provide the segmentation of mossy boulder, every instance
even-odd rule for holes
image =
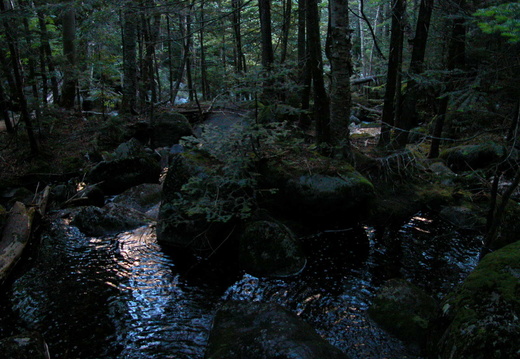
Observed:
[[[317,154],[309,157],[304,154],[293,153],[281,159],[272,159],[266,162],[260,170],[260,175],[259,181],[263,187],[278,189],[273,195],[263,197],[270,199],[264,204],[274,211],[284,215],[306,221],[313,221],[317,223],[334,222],[354,222],[367,215],[371,208],[375,194],[373,184],[350,165],[323,157]]]
[[[495,250],[503,247],[506,245],[516,242],[518,239],[518,235],[520,232],[520,204],[513,201],[509,201],[507,205],[503,216],[501,225],[499,226],[497,235],[495,239],[489,244],[490,249]]]
[[[206,359],[235,359],[239,358],[256,359],[290,359],[294,358],[303,359],[348,359],[345,354],[322,338],[313,328],[299,317],[280,306],[273,303],[247,302],[232,301],[225,304],[216,314],[210,334],[208,346],[205,356]]]
[[[173,156],[163,186],[162,200],[159,212],[159,220],[157,226],[157,238],[160,243],[170,246],[188,248],[194,250],[209,250],[216,241],[226,238],[230,225],[221,221],[207,219],[214,213],[210,213],[212,206],[219,201],[212,200],[220,189],[208,184],[211,179],[210,174],[219,166],[219,162],[203,151],[188,151]],[[185,190],[188,183],[193,183],[192,190]],[[226,194],[222,193],[222,200],[226,199]]]
[[[160,147],[171,146],[178,143],[181,137],[193,135],[193,130],[187,118],[182,114],[175,112],[165,112],[157,114],[155,117],[152,128],[152,142],[155,147]]]
[[[486,219],[482,215],[478,209],[471,208],[469,205],[461,205],[457,206],[443,206],[439,213],[441,217],[455,226],[462,229],[473,230],[484,230],[486,223]]]
[[[127,189],[143,183],[158,183],[160,174],[162,170],[158,160],[153,156],[134,138],[129,141],[122,144],[112,153],[105,156],[105,160],[95,165],[89,172],[86,178],[87,182],[93,184],[97,183],[99,188],[107,195],[118,194]]]
[[[466,279],[459,288],[449,295],[442,304],[445,325],[442,331],[442,336],[437,346],[439,358],[519,358],[520,345],[520,240],[485,256],[475,269]]]
[[[485,168],[497,162],[503,158],[506,152],[504,147],[493,142],[487,142],[487,143],[471,145],[465,145],[448,148],[441,153],[440,156],[452,170],[457,171],[471,170]]]
[[[377,295],[374,299],[369,311],[370,316],[383,328],[400,339],[421,349],[425,349],[429,331],[432,321],[436,318],[438,305],[434,299],[418,287],[403,279],[391,279],[384,284],[379,290]]]
[[[297,239],[288,227],[279,222],[262,220],[252,222],[246,225],[244,230],[240,237],[240,242],[239,261],[242,268],[248,272],[256,276],[285,277],[299,273],[304,267],[306,263],[306,258]]]

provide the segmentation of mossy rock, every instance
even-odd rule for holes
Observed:
[[[421,289],[409,282],[403,279],[391,279],[382,286],[369,309],[369,315],[380,325],[386,330],[405,342],[419,347],[425,349],[430,326],[432,321],[436,318],[438,306],[435,300]]]
[[[302,249],[297,239],[288,227],[278,222],[261,220],[249,223],[245,228],[240,238],[240,243],[239,260],[242,268],[248,272],[256,276],[285,277],[299,273],[304,267],[306,263],[306,259]]]
[[[0,206],[0,234],[1,234],[5,223],[7,218],[7,212],[5,208],[1,205]]]
[[[156,115],[153,122],[152,131],[152,142],[156,148],[157,147],[171,146],[178,143],[183,136],[189,136],[193,135],[193,129],[185,115],[175,112],[164,112]]]
[[[323,338],[308,324],[295,314],[274,303],[246,302],[233,301],[227,303],[216,313],[209,339],[205,359],[235,359],[239,358],[256,359],[289,359],[293,358],[304,359],[348,359],[347,355],[329,343]]]
[[[443,334],[437,346],[439,358],[518,358],[520,345],[520,240],[485,256],[475,269],[466,279],[461,286],[447,297],[442,306],[446,324],[442,330]]]
[[[497,162],[503,158],[506,152],[505,148],[502,146],[492,142],[473,145],[466,145],[453,147],[445,150],[440,154],[440,157],[445,160],[446,164],[455,171],[473,170],[476,169],[485,168]]]
[[[489,245],[492,250],[495,250],[503,247],[506,245],[516,242],[518,239],[518,235],[520,232],[520,204],[513,201],[509,201],[503,216],[501,225],[498,230],[498,233],[496,237]]]

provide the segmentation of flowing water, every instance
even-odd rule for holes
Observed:
[[[304,271],[295,277],[280,279],[258,278],[237,270],[234,263],[217,259],[208,262],[175,250],[162,248],[157,244],[153,224],[115,236],[99,238],[85,236],[63,218],[56,218],[44,231],[40,245],[24,272],[11,284],[4,286],[0,306],[0,337],[16,334],[21,330],[36,330],[43,333],[53,358],[191,358],[203,358],[213,316],[218,307],[228,299],[276,302],[290,309],[312,325],[325,338],[353,358],[418,358],[418,356],[399,341],[386,333],[368,318],[366,312],[377,289],[385,280],[397,276],[406,278],[425,289],[436,298],[441,298],[476,265],[481,239],[470,234],[463,234],[429,214],[418,213],[407,223],[390,228],[359,227],[328,230],[301,238],[309,255],[308,264]]]

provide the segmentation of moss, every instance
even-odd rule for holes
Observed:
[[[467,278],[459,289],[451,294],[445,301],[443,310],[449,322],[444,335],[439,345],[441,357],[452,355],[457,357],[496,358],[514,357],[520,345],[518,334],[520,330],[520,323],[518,319],[520,315],[520,240],[492,253],[486,255],[476,268]]]

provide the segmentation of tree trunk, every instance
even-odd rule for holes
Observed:
[[[40,31],[40,38],[42,49],[44,55],[45,61],[41,63],[45,63],[48,70],[50,76],[51,86],[51,91],[53,98],[53,102],[57,104],[59,97],[59,90],[58,81],[55,74],[56,73],[54,63],[52,56],[52,50],[49,41],[49,37],[46,23],[45,18],[45,14],[39,9],[37,13]],[[42,72],[43,74],[45,71],[45,67]]]
[[[465,36],[466,38],[465,18],[463,14],[460,14],[453,19],[451,35],[448,39],[448,50],[447,69],[449,73],[456,69],[463,69],[465,65]],[[434,128],[433,136],[428,157],[431,158],[435,158],[439,156],[441,138],[447,112],[449,103],[449,95],[445,95],[441,100]],[[452,74],[448,74],[445,78],[446,86],[446,93],[451,92],[455,86],[455,78]],[[459,0],[456,10],[458,12],[465,4],[465,0]]]
[[[74,107],[77,87],[77,76],[75,67],[76,65],[76,50],[75,46],[76,32],[76,27],[75,10],[72,3],[70,4],[63,14],[63,53],[67,60],[67,62],[64,68],[64,76],[61,101],[62,106],[67,109],[71,109]]]
[[[309,109],[310,101],[310,90],[312,78],[308,65],[309,57],[306,36],[306,0],[298,0],[298,22],[297,45],[298,67],[298,74],[299,96],[301,109],[303,110],[299,117],[299,126],[304,129],[307,129],[310,125],[309,115],[305,111]]]
[[[330,109],[329,100],[325,88],[323,74],[323,64],[321,52],[320,33],[319,23],[318,0],[307,0],[307,10],[306,25],[307,35],[307,46],[309,53],[309,58],[308,62],[310,71],[312,75],[314,107],[313,111],[316,131],[316,142],[319,146],[324,147],[330,144]]]
[[[232,0],[232,10],[233,8],[232,17],[232,25],[234,37],[235,57],[235,70],[237,74],[241,74],[247,72],[247,68],[242,44],[241,21],[241,16],[242,0]]]
[[[274,55],[272,43],[271,18],[271,0],[260,0],[258,1],[260,17],[261,37],[261,59],[262,65],[264,69],[269,70],[274,61]]]
[[[397,92],[400,54],[402,49],[402,29],[401,24],[403,12],[403,0],[392,0],[392,18],[390,46],[387,74],[387,80],[384,98],[384,102],[380,138],[378,144],[379,147],[387,147],[390,143],[390,138],[391,130],[394,125],[394,119],[396,107],[396,96]]]
[[[288,44],[290,28],[292,12],[292,0],[285,0],[283,7],[283,20],[281,32],[282,32],[281,39],[281,47],[280,64],[285,63],[287,55]]]
[[[204,0],[202,0],[200,7],[200,25],[201,23],[199,34],[200,58],[200,64],[201,86],[203,100],[208,100],[210,95],[210,91],[209,84],[207,76],[207,68],[205,51],[204,30],[205,19],[204,8]]]
[[[350,53],[351,44],[350,40],[349,17],[348,2],[340,0],[330,0],[330,49],[331,79],[330,100],[330,118],[331,144],[338,148],[339,153],[343,156],[349,159],[351,158],[350,137],[349,127],[351,106],[350,77],[352,73],[352,67]]]
[[[420,75],[423,71],[423,66],[427,43],[428,33],[434,0],[421,0],[415,35],[411,57],[409,72],[410,77],[407,86],[407,90],[403,98],[401,115],[399,117],[399,122],[395,125],[407,131],[418,125],[418,121],[416,107],[417,100],[419,95],[417,87],[417,83],[413,76]],[[405,147],[408,141],[408,132],[398,132],[395,141],[398,147]]]
[[[131,5],[126,7],[123,13],[122,35],[123,51],[123,95],[121,109],[122,113],[136,113],[137,109],[137,90],[138,86],[137,75],[137,19],[135,11]]]
[[[0,105],[1,119],[3,119],[5,123],[7,133],[14,133],[15,131],[12,122],[11,122],[7,108],[7,98],[3,87],[1,81],[0,84]]]
[[[4,17],[3,23],[4,31],[7,41],[10,54],[10,61],[13,72],[15,91],[12,95],[16,95],[20,109],[20,116],[25,126],[29,141],[30,150],[32,154],[37,154],[39,151],[39,145],[34,133],[31,119],[28,107],[26,96],[24,92],[24,81],[19,54],[15,39],[16,33],[16,24],[14,19]],[[3,1],[0,1],[0,9],[3,13],[7,10]]]

